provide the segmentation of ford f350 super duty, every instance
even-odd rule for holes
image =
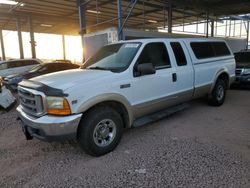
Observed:
[[[98,156],[105,154],[113,150],[118,144],[122,135],[123,129],[133,127],[139,119],[186,102],[201,97],[207,96],[209,104],[219,106],[224,103],[226,92],[235,77],[235,59],[227,44],[222,40],[199,38],[191,38],[189,39],[150,39],[123,41],[105,46],[83,64],[81,68],[50,74],[21,82],[18,87],[20,103],[17,109],[24,133],[27,139],[36,138],[47,141],[73,139],[77,140],[82,148],[91,155]]]

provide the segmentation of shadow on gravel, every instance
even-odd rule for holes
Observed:
[[[237,90],[250,91],[250,84],[248,87],[247,85],[245,86],[233,85],[229,88],[232,90]]]

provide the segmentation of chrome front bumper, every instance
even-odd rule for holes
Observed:
[[[18,115],[22,123],[23,128],[25,128],[30,136],[46,141],[56,141],[63,140],[76,139],[77,133],[77,129],[81,119],[82,115],[82,114],[73,115],[67,116],[56,116],[46,115],[39,118],[35,119],[32,118],[22,111],[21,107],[19,105],[17,108]]]

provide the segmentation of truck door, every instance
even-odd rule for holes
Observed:
[[[173,66],[169,56],[169,53],[165,43],[161,42],[153,42],[145,45],[135,64],[134,69],[134,76],[133,81],[131,85],[132,97],[131,101],[133,106],[135,110],[135,116],[139,116],[148,114],[167,107],[176,103],[176,91],[175,86],[176,84],[174,80],[173,73],[176,73],[175,67]],[[153,74],[147,75],[139,75],[135,76],[137,72],[137,66],[146,63],[151,63],[157,71]]]
[[[175,40],[171,41],[169,41],[169,45],[171,48],[173,55],[174,55],[173,60],[176,67],[175,76],[175,80],[176,78],[174,85],[176,92],[177,92],[178,102],[183,102],[191,99],[193,95],[194,87],[194,72],[193,65],[187,50],[182,42]]]

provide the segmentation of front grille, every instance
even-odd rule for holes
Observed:
[[[242,74],[243,69],[241,68],[237,68],[236,71],[236,76],[238,76]]]
[[[21,106],[23,111],[29,115],[37,117],[41,116],[44,112],[44,107],[43,103],[42,96],[33,94],[33,93],[23,88],[18,87],[18,92],[20,103]]]

